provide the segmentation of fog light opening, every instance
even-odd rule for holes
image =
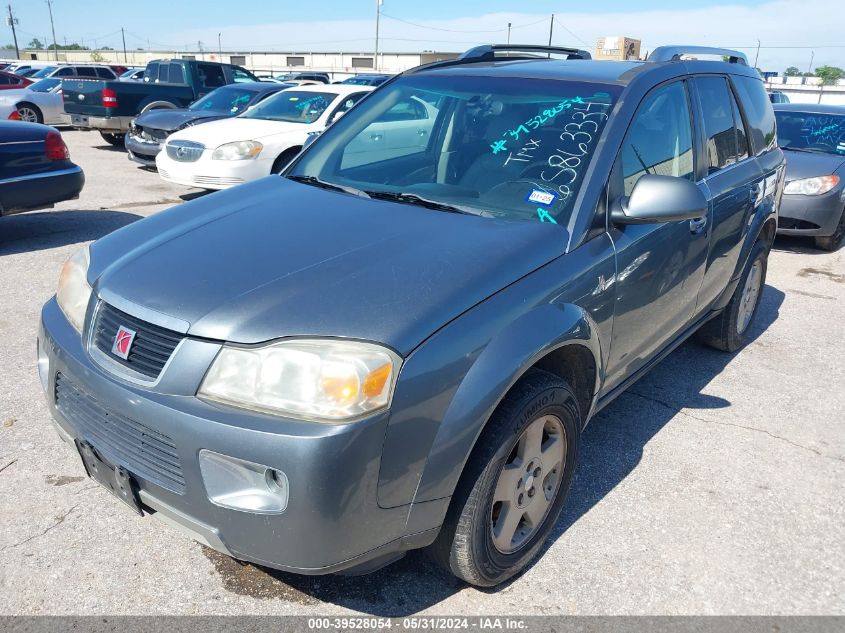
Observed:
[[[289,492],[288,479],[284,472],[270,467],[203,449],[199,453],[200,468],[208,499],[216,505],[230,509],[261,514],[278,514],[284,512],[287,505]]]

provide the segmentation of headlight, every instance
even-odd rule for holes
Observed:
[[[59,280],[56,296],[58,304],[69,321],[77,331],[81,332],[92,289],[87,282],[87,273],[89,265],[89,249],[87,246],[78,250],[67,260],[62,269]]]
[[[214,151],[212,155],[212,160],[245,160],[257,157],[263,148],[262,144],[256,141],[238,141],[218,146]]]
[[[342,421],[388,407],[402,359],[389,350],[376,344],[335,340],[288,340],[258,348],[224,346],[215,359],[198,392],[198,396],[239,407],[318,421]]]
[[[816,195],[820,195],[828,192],[838,185],[840,178],[835,175],[823,176],[790,181],[784,188],[784,194],[799,194],[812,196]]]

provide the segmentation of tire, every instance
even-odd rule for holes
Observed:
[[[576,397],[569,386],[553,374],[531,369],[511,390],[493,414],[473,450],[454,494],[441,531],[428,551],[439,565],[470,584],[482,587],[495,586],[523,571],[540,551],[557,521],[569,491],[577,459],[582,424]],[[531,451],[531,430],[537,431],[538,425],[542,432]],[[516,525],[513,536],[508,528]],[[562,462],[556,461],[558,454],[562,456]]]
[[[843,209],[837,226],[833,235],[829,236],[815,238],[815,244],[818,249],[830,252],[833,252],[839,249],[843,242],[843,237],[845,237],[845,209]]]
[[[111,145],[117,147],[125,147],[125,133],[118,133],[100,132],[101,137],[107,142]]]
[[[288,163],[296,157],[301,150],[301,147],[294,147],[296,148],[291,148],[285,151],[275,160],[271,169],[271,174],[280,174],[282,170],[286,167]]]
[[[28,102],[22,102],[15,107],[22,121],[37,123],[43,123],[44,121],[43,114],[37,106]]]
[[[697,338],[703,343],[713,348],[728,352],[734,352],[742,346],[757,314],[765,285],[769,247],[764,240],[758,240],[753,247],[748,261],[739,282],[729,303],[721,314],[704,325],[697,333]]]

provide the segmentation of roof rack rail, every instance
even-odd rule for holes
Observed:
[[[719,55],[728,58],[728,62],[748,66],[748,60],[745,54],[741,52],[729,49],[701,46],[686,46],[673,45],[658,47],[652,51],[648,58],[648,62],[661,62],[676,61],[680,60],[682,55],[692,54],[695,55]]]
[[[565,47],[538,45],[493,45],[489,44],[475,47],[461,54],[458,59],[469,62],[486,61],[494,61],[496,52],[517,52],[551,54],[566,54],[568,59],[581,59],[588,60],[592,58],[590,53],[581,49]]]

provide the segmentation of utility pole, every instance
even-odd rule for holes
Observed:
[[[54,51],[54,55],[55,61],[58,61],[58,49],[56,40],[55,31],[52,12],[52,0],[46,0],[50,17],[52,35],[53,41]]]
[[[508,46],[510,44],[511,32],[512,23],[510,21],[508,24],[507,38],[507,42]]]
[[[376,12],[375,35],[375,44],[374,65],[373,70],[378,72],[379,39],[380,13],[380,7],[382,3],[382,0],[376,0]]]
[[[553,33],[554,19],[554,14],[551,15],[550,23],[549,38],[548,45],[551,46],[552,44]]]
[[[125,36],[124,28],[122,26],[121,28],[121,32],[123,45],[124,58],[124,62],[128,64],[128,59],[126,47]]]
[[[761,45],[761,43],[759,39],[757,39],[757,46],[755,58],[754,67],[756,69],[758,65],[759,54]]]
[[[7,21],[12,31],[16,54],[16,59],[20,59],[20,55],[19,50],[15,27],[17,23],[17,19],[13,17],[12,8],[10,4],[6,6],[8,6],[8,17]]]
[[[811,74],[812,72],[812,66],[814,58],[814,50],[811,51],[811,56],[809,65],[808,70],[808,74]]]
[[[218,51],[219,61],[223,62],[222,61],[222,50],[221,37],[221,33],[218,33]]]

